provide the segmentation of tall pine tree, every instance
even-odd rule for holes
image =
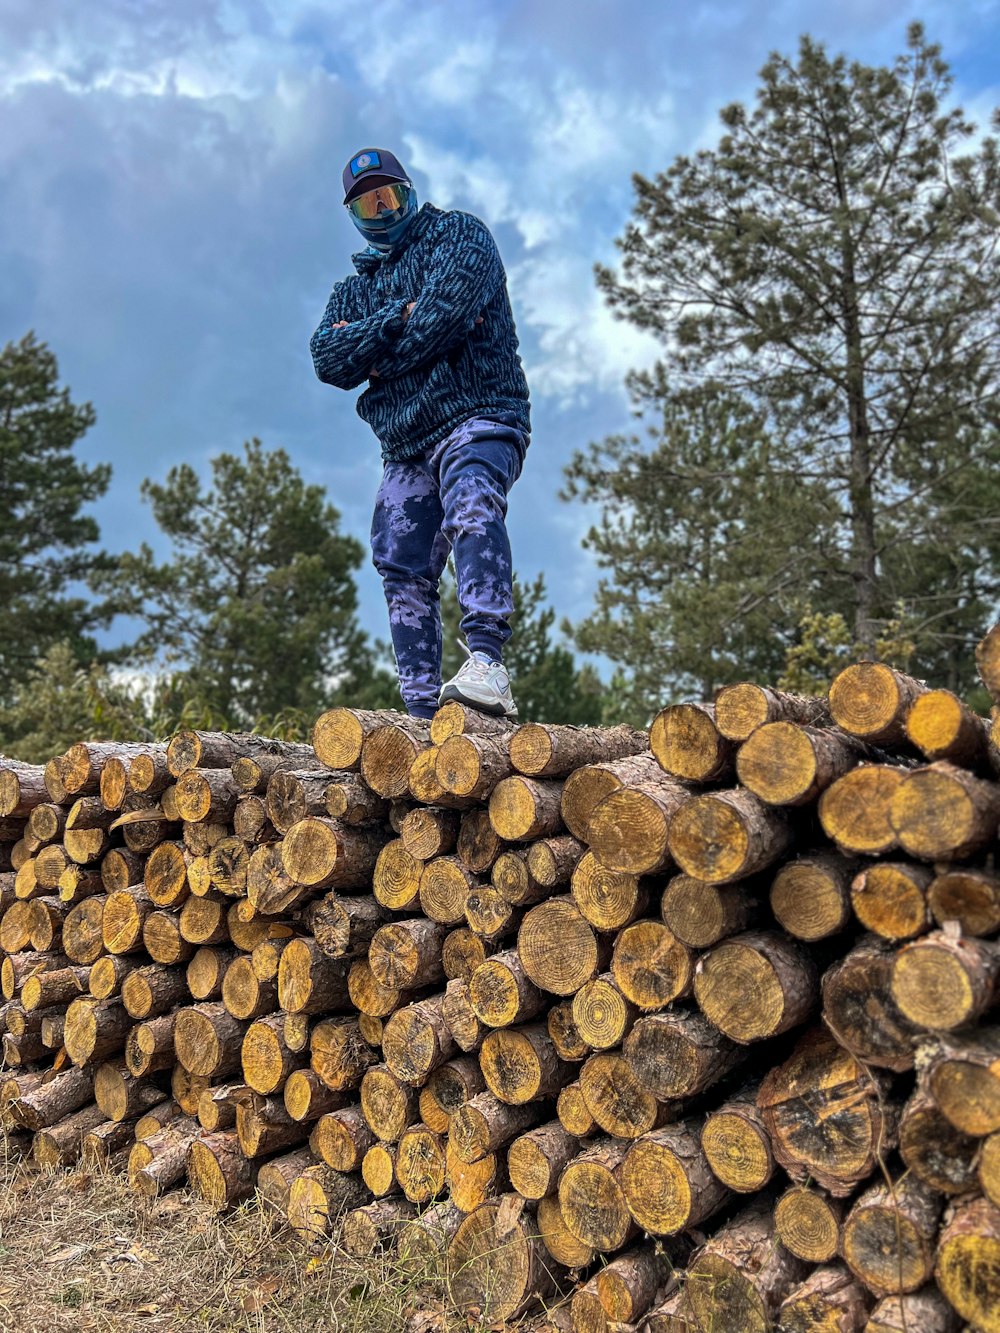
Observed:
[[[951,79],[940,52],[915,24],[905,50],[888,68],[853,63],[805,37],[795,60],[774,54],[764,67],[754,106],[731,105],[722,114],[724,130],[717,147],[682,157],[652,180],[635,176],[636,209],[621,241],[621,270],[598,269],[599,284],[616,312],[662,339],[662,362],[654,374],[634,376],[632,388],[646,407],[654,401],[667,419],[675,395],[696,393],[707,378],[753,405],[776,444],[769,466],[783,476],[821,487],[831,498],[822,536],[830,585],[824,610],[843,610],[859,647],[871,651],[882,628],[902,614],[915,650],[914,670],[961,688],[972,683],[972,648],[1000,593],[1000,497],[994,481],[1000,457],[1000,255],[996,243],[1000,206],[1000,159],[995,138],[974,139],[974,126],[949,101]],[[702,576],[681,562],[664,567],[664,578],[698,584]],[[773,517],[782,526],[792,511],[782,507]],[[807,584],[798,600],[816,602]]]

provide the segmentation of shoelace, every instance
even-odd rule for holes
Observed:
[[[460,639],[456,641],[465,653],[467,660],[462,664],[459,674],[466,678],[481,682],[487,679],[490,669],[497,664],[491,661],[482,659],[475,656],[464,642]]]

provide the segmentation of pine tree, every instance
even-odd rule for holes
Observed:
[[[74,455],[75,446],[97,419],[90,403],[73,403],[68,387],[60,387],[55,353],[29,333],[17,343],[8,343],[0,353],[0,604],[4,609],[3,633],[0,637],[0,706],[10,702],[23,684],[33,663],[53,644],[66,640],[76,661],[86,664],[97,654],[94,632],[110,623],[113,606],[94,602],[82,589],[97,571],[107,571],[114,562],[94,548],[99,538],[98,522],[82,510],[106,492],[111,472],[109,465],[86,466]]]
[[[290,709],[315,714],[341,691],[347,696],[370,675],[371,655],[356,620],[357,596],[353,575],[363,559],[360,542],[339,532],[339,515],[321,486],[306,484],[283,450],[266,451],[257,438],[246,444],[242,456],[223,453],[211,460],[211,484],[206,486],[188,463],[171,468],[164,483],[146,480],[141,488],[157,523],[173,546],[171,557],[159,564],[149,546],[124,556],[112,586],[129,599],[128,610],[147,626],[130,651],[133,660],[173,670],[172,686],[197,708],[232,726],[252,726],[261,716],[273,719]]]
[[[948,100],[952,80],[939,51],[914,24],[904,53],[884,69],[848,60],[803,37],[796,61],[775,53],[763,68],[755,106],[732,105],[722,112],[724,131],[716,147],[678,158],[653,180],[635,176],[636,209],[621,241],[621,272],[599,268],[597,281],[616,312],[662,339],[663,359],[657,373],[632,377],[633,390],[647,401],[693,390],[710,378],[754,405],[781,449],[772,462],[783,474],[824,486],[832,498],[824,538],[833,602],[816,610],[845,612],[854,638],[867,652],[902,605],[919,673],[966,686],[972,679],[971,649],[1000,591],[1000,499],[994,481],[1000,457],[1000,252],[995,244],[1000,210],[1000,154],[992,136],[973,143],[974,127]],[[668,580],[688,577],[679,564],[662,571]]]

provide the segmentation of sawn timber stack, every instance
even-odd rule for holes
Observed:
[[[46,1168],[82,1161],[126,1166],[134,1190],[148,1198],[185,1183],[220,1210],[258,1194],[308,1240],[332,1236],[357,1257],[394,1245],[404,1263],[446,1265],[453,1299],[500,1322],[562,1295],[577,1333],[710,1333],[1000,1330],[1000,874],[994,864],[1000,811],[1000,730],[949,695],[879,663],[859,662],[837,675],[826,698],[801,698],[747,683],[724,688],[713,702],[665,706],[648,730],[508,724],[449,703],[428,723],[390,712],[335,709],[318,719],[311,746],[237,734],[182,732],[163,744],[79,743],[41,768],[0,758],[0,1121],[12,1144]],[[979,649],[983,681],[1000,702],[1000,628]]]

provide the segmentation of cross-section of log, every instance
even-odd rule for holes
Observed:
[[[813,1180],[836,1197],[846,1197],[859,1182],[867,1178],[896,1142],[897,1108],[887,1099],[884,1084],[821,1028],[811,1029],[800,1039],[789,1059],[766,1074],[757,1097],[775,1157],[795,1181]]]
[[[293,1182],[289,1192],[288,1221],[295,1232],[306,1241],[327,1238],[332,1223],[344,1212],[362,1206],[370,1201],[370,1196],[362,1180],[357,1175],[337,1173],[323,1163],[306,1168]]]
[[[492,1031],[485,1037],[480,1052],[480,1063],[487,1086],[500,1100],[514,1105],[555,1096],[559,1090],[572,1076],[573,1068],[559,1059],[545,1025],[538,1023],[516,1028],[505,1028]]]
[[[649,1132],[635,1142],[627,1153],[621,1169],[620,1184],[631,1215],[643,1230],[652,1235],[668,1236],[706,1221],[730,1196],[728,1189],[712,1172],[699,1142],[700,1119],[691,1118]]]
[[[777,861],[791,845],[793,834],[786,815],[778,809],[765,805],[751,793],[741,788],[690,797],[684,801],[670,822],[668,842],[670,852],[683,871],[695,878],[714,883],[731,882],[754,874]]]
[[[390,915],[373,896],[356,894],[342,896],[333,891],[312,902],[304,910],[304,921],[322,951],[330,958],[351,960],[366,957],[373,935]]]
[[[844,730],[869,742],[884,746],[898,746],[906,743],[905,719],[912,705],[926,689],[925,685],[882,663],[868,661],[853,664],[840,672],[832,682],[829,693],[830,714],[834,722]]]
[[[736,747],[720,733],[716,723],[714,704],[685,703],[668,706],[660,711],[654,719],[650,729],[650,749],[664,771],[677,778],[700,783],[721,780],[731,772]]]
[[[1000,1210],[981,1197],[957,1203],[941,1232],[935,1274],[941,1291],[960,1316],[983,1333],[996,1333],[1000,1328]]]
[[[680,942],[692,948],[707,948],[724,938],[750,927],[757,920],[758,904],[754,886],[742,883],[713,885],[681,873],[670,879],[661,897],[660,910],[663,921]]]
[[[642,915],[647,909],[650,897],[649,882],[630,872],[615,871],[604,865],[591,851],[586,851],[571,871],[571,894],[582,914],[596,929],[609,932],[619,930]],[[538,897],[547,896],[543,886]]]
[[[948,1195],[958,1195],[974,1190],[976,1183],[976,1163],[979,1141],[955,1128],[942,1113],[926,1090],[918,1087],[905,1106],[900,1122],[900,1154],[909,1170],[927,1186]]]
[[[352,825],[357,825],[376,822],[386,818],[389,812],[389,802],[371,790],[359,775],[350,773],[334,774],[325,791],[326,814]]]
[[[639,875],[652,873],[664,869],[672,862],[668,841],[668,830],[672,820],[689,796],[688,788],[672,778],[661,774],[633,787],[618,787],[593,808],[585,837],[593,852],[603,864],[611,869]]]
[[[868,935],[823,977],[822,988],[824,1021],[839,1043],[864,1062],[900,1072],[913,1067],[915,1045],[920,1030],[903,1016],[892,996],[891,987],[895,951],[888,943]]]
[[[178,925],[182,938],[194,945],[223,943],[230,937],[225,902],[220,895],[190,897],[181,909]]]
[[[308,1137],[309,1127],[289,1116],[282,1098],[269,1098],[250,1092],[248,1096],[237,1100],[236,1109],[236,1125],[240,1149],[246,1157],[253,1158],[272,1155],[301,1143]]]
[[[128,792],[154,796],[173,784],[174,779],[167,762],[167,746],[146,746],[138,753],[131,756],[128,765]]]
[[[508,1167],[512,1187],[527,1199],[537,1201],[556,1191],[562,1170],[580,1151],[580,1141],[563,1127],[557,1119],[532,1128],[512,1141],[508,1151]]]
[[[619,989],[611,973],[606,973],[584,984],[573,999],[573,1014],[576,1027],[582,1039],[595,1050],[606,1050],[620,1045],[631,1031],[639,1013],[638,1007],[626,998]]]
[[[822,726],[829,721],[828,703],[825,699],[814,696],[802,696],[776,690],[748,682],[740,682],[720,689],[715,701],[715,722],[722,735],[734,741],[744,742],[759,728],[769,723],[788,722],[803,726]]]
[[[865,866],[851,882],[851,904],[855,915],[865,927],[883,938],[896,941],[910,939],[929,929],[931,923],[927,892],[933,877],[930,868],[906,862],[881,862]]]
[[[1000,881],[995,874],[973,867],[957,866],[941,870],[934,878],[928,891],[928,904],[937,924],[942,926],[948,921],[957,921],[964,935],[989,936],[1000,930]]]
[[[132,1020],[119,999],[97,1001],[87,995],[72,1001],[66,1012],[64,1042],[67,1054],[74,1064],[82,1065],[101,1060],[123,1048]]]
[[[250,1197],[254,1192],[257,1172],[256,1164],[244,1156],[237,1135],[230,1130],[204,1134],[190,1144],[188,1160],[188,1174],[192,1190],[217,1212],[230,1207]]]
[[[437,856],[447,854],[454,849],[458,835],[459,817],[456,810],[419,806],[411,810],[404,819],[399,833],[404,848],[413,857],[425,861]]]
[[[152,850],[143,868],[143,883],[149,897],[158,907],[180,907],[190,893],[187,875],[188,854],[180,842],[165,841]]]
[[[870,1298],[863,1287],[838,1263],[817,1269],[797,1286],[780,1306],[778,1324],[781,1333],[819,1333],[822,1329],[832,1333],[859,1333],[866,1324]]]
[[[507,1027],[533,1019],[543,1009],[544,999],[542,993],[531,981],[526,974],[521,957],[516,950],[507,950],[487,959],[474,971],[469,983],[469,995],[473,1010],[482,1023],[492,1028]]]
[[[124,1057],[130,1073],[136,1078],[171,1068],[175,1062],[174,1032],[176,1019],[174,1013],[135,1025],[129,1032],[125,1042]],[[188,1114],[196,1113],[196,1102],[189,1107],[184,1107]],[[174,1097],[180,1098],[175,1090]]]
[[[990,723],[972,712],[958,697],[947,689],[928,690],[915,700],[905,719],[906,732],[910,741],[929,761],[946,760],[963,768],[980,769],[988,767]]]
[[[523,919],[518,934],[517,949],[528,977],[541,989],[562,996],[573,995],[586,982],[602,971],[608,960],[609,945],[598,937],[591,925],[584,918],[570,896],[551,898],[530,909]]]
[[[884,764],[865,763],[851,770],[825,790],[819,800],[819,815],[824,832],[844,853],[884,854],[897,846],[897,836],[890,822],[890,808],[893,797],[909,770]]]
[[[309,1148],[300,1148],[261,1164],[257,1177],[257,1188],[262,1200],[280,1214],[286,1217],[291,1186],[295,1178],[316,1162],[312,1152]]]
[[[328,815],[326,798],[330,775],[324,771],[303,771],[279,771],[272,776],[267,787],[267,809],[270,820],[275,829],[283,835],[298,821],[310,815]]]
[[[1000,818],[1000,785],[977,778],[963,769],[944,761],[911,771],[899,785],[891,800],[889,815],[891,825],[901,845],[908,854],[931,861],[967,858],[995,839]]]
[[[775,722],[761,727],[741,745],[736,761],[736,769],[740,782],[763,801],[776,806],[798,806],[813,803],[818,796],[857,764],[865,752],[854,738],[835,731],[797,726],[789,722]]]
[[[943,1204],[942,1196],[929,1188],[909,1172],[890,1185],[881,1183],[864,1192],[850,1210],[843,1226],[842,1252],[846,1263],[869,1290],[879,1296],[916,1291],[930,1278],[933,1270],[936,1237]]]
[[[381,985],[402,990],[432,985],[444,979],[441,950],[448,928],[443,924],[418,917],[385,924],[373,935],[368,955],[369,966]]]
[[[516,730],[516,724],[508,719],[483,713],[474,708],[456,701],[450,701],[438,708],[430,725],[430,734],[434,745],[439,746],[451,736],[464,735],[483,735],[510,738]]]
[[[512,775],[513,768],[505,738],[474,735],[461,735],[449,738],[439,747],[435,761],[435,774],[443,790],[456,796],[475,801],[484,800],[502,780]]]
[[[732,1040],[745,1044],[777,1035],[805,1021],[816,1005],[819,991],[818,980],[814,962],[801,946],[776,933],[748,932],[728,939],[700,958],[695,969],[693,988],[698,1005],[709,1020]]]
[[[762,1115],[756,1104],[756,1087],[751,1086],[738,1092],[707,1116],[702,1132],[702,1148],[713,1172],[724,1184],[737,1193],[758,1193],[768,1182],[774,1173],[775,1165],[768,1132]]]
[[[712,1086],[746,1058],[746,1049],[724,1037],[702,1014],[678,1008],[640,1018],[624,1042],[623,1053],[642,1084],[659,1100],[666,1101],[690,1097]]]
[[[567,1000],[549,1009],[546,1018],[546,1026],[560,1059],[578,1063],[591,1053],[591,1049],[581,1036],[573,1018],[572,1001]]]
[[[235,951],[214,946],[202,946],[193,953],[188,963],[185,975],[188,988],[195,1001],[207,1001],[221,998],[222,986],[226,971],[237,955]]]
[[[994,1004],[1000,979],[1000,946],[991,942],[964,938],[949,928],[907,945],[899,951],[893,964],[892,994],[903,1015],[917,1026],[938,1030],[950,1030],[975,1021]]]
[[[79,965],[50,970],[40,970],[27,976],[22,985],[19,998],[22,1008],[27,1012],[52,1006],[65,1005],[86,991],[89,977],[89,969]]]
[[[462,865],[456,857],[447,856],[437,858],[424,866],[419,879],[419,902],[421,911],[433,921],[447,925],[456,925],[465,920],[465,910],[468,897],[473,888],[481,886],[482,882]]]
[[[963,1132],[980,1137],[1000,1129],[1000,1027],[980,1027],[969,1033],[952,1035],[939,1034],[920,1046],[922,1076],[931,1095],[950,1123]]]
[[[986,1137],[980,1146],[972,1140],[978,1150],[978,1157],[976,1167],[979,1186],[990,1201],[1000,1208],[1000,1133],[994,1132]]]
[[[488,812],[490,821],[498,837],[509,842],[523,842],[556,835],[563,830],[560,804],[563,785],[560,781],[536,779],[517,774],[500,781],[490,795]]]
[[[453,1056],[458,1049],[442,1013],[442,996],[434,996],[399,1009],[391,1016],[383,1031],[383,1056],[389,1067],[400,1079],[417,1085],[422,1084],[433,1070]]]
[[[426,1204],[444,1192],[446,1180],[446,1142],[444,1137],[424,1124],[418,1123],[408,1128],[400,1138],[396,1155],[396,1175],[405,1197],[414,1204]]]
[[[275,979],[262,980],[255,974],[251,957],[242,954],[228,968],[223,982],[222,999],[226,1008],[234,1017],[245,1020],[252,1020],[274,1011],[278,1001],[278,988]]]
[[[561,806],[564,823],[572,835],[582,841],[586,841],[591,815],[598,804],[612,792],[623,786],[637,786],[648,780],[655,781],[663,776],[662,770],[651,753],[643,752],[625,758],[604,763],[589,765],[576,770],[567,777],[563,790]]]
[[[418,1121],[418,1096],[416,1090],[401,1080],[385,1064],[368,1069],[360,1085],[360,1104],[365,1119],[378,1139],[387,1142],[396,1142],[407,1126]]]
[[[377,1061],[377,1056],[362,1038],[356,1018],[326,1018],[317,1023],[310,1034],[311,1068],[329,1088],[338,1091],[359,1087],[365,1072]]]
[[[136,1020],[144,1020],[167,1012],[188,999],[188,992],[184,974],[179,970],[155,964],[134,969],[124,979],[121,989],[122,1000],[130,1016]]]
[[[30,765],[16,760],[5,758],[0,769],[0,818],[26,818],[39,805],[50,802],[44,779],[44,767],[40,765]]]
[[[798,857],[782,866],[773,880],[770,891],[770,906],[777,920],[785,930],[796,938],[809,942],[825,938],[844,929],[851,919],[850,883],[859,863],[836,852],[818,851]]]
[[[670,930],[661,921],[649,920],[635,922],[620,932],[615,942],[611,962],[611,970],[615,983],[623,996],[640,1010],[649,1011],[658,1010],[689,992],[694,975],[695,957],[692,951],[675,938]]]
[[[174,1042],[177,1059],[190,1073],[205,1077],[223,1077],[240,1070],[242,1043],[248,1024],[233,1017],[220,1002],[189,1007],[178,1011],[174,1026]]]
[[[536,1217],[538,1232],[548,1254],[558,1263],[571,1270],[579,1271],[588,1268],[595,1258],[595,1249],[579,1240],[568,1228],[563,1218],[558,1194],[551,1194],[538,1201]]]
[[[564,1224],[578,1240],[598,1251],[608,1253],[619,1250],[635,1235],[636,1227],[628,1208],[621,1182],[623,1164],[630,1147],[629,1143],[611,1138],[598,1138],[566,1165],[561,1175],[558,1192],[559,1203]]]
[[[845,1203],[820,1190],[803,1186],[792,1186],[775,1203],[774,1216],[777,1234],[783,1245],[795,1256],[810,1263],[823,1264],[831,1262],[839,1254],[842,1224],[846,1209]]]
[[[396,1174],[398,1145],[376,1142],[365,1153],[361,1166],[361,1175],[366,1187],[376,1199],[399,1194],[402,1190]]]
[[[313,728],[312,743],[316,757],[326,767],[336,770],[356,771],[359,767],[363,744],[367,735],[388,722],[403,719],[404,714],[384,711],[335,708],[322,714]]]
[[[783,1249],[776,1235],[768,1201],[759,1201],[751,1204],[717,1231],[694,1257],[687,1270],[686,1291],[689,1308],[699,1328],[737,1330],[743,1333],[768,1333],[780,1306],[807,1274],[807,1266]]]
[[[398,1199],[382,1199],[348,1212],[343,1219],[340,1239],[345,1250],[355,1258],[363,1259],[372,1255],[382,1246],[391,1248],[395,1246],[404,1227],[418,1216],[416,1206]]]
[[[346,1105],[321,1115],[311,1132],[310,1143],[313,1153],[333,1169],[343,1172],[360,1171],[365,1156],[378,1140],[364,1118],[360,1107]]]
[[[350,1103],[348,1093],[329,1089],[310,1068],[290,1070],[284,1083],[283,1098],[286,1109],[293,1119],[306,1123],[318,1120],[322,1115],[342,1108]]]
[[[104,947],[109,953],[118,954],[136,953],[142,949],[142,928],[146,918],[155,908],[145,889],[138,886],[127,890],[110,894],[104,902],[102,925]]]
[[[425,720],[404,716],[391,723],[381,725],[365,736],[362,747],[360,766],[361,775],[372,790],[384,798],[395,799],[409,795],[408,778],[410,769],[419,752],[429,746],[429,726]]]
[[[449,1141],[452,1152],[464,1163],[472,1164],[505,1147],[526,1130],[537,1124],[540,1110],[531,1104],[512,1105],[500,1100],[490,1091],[483,1091],[459,1108],[452,1117],[449,1126]]]
[[[350,1009],[350,999],[347,982],[348,967],[346,963],[327,957],[315,940],[308,937],[291,939],[281,954],[278,971],[278,997],[281,1008],[287,1013],[327,1014]]]
[[[545,1251],[538,1237],[536,1219],[527,1211],[509,1221],[503,1203],[485,1203],[462,1222],[448,1248],[448,1267],[451,1274],[451,1297],[459,1307],[477,1307],[487,1319],[502,1322],[513,1318],[537,1299],[551,1295],[555,1289],[559,1271],[545,1257]]]
[[[392,911],[417,910],[421,877],[426,862],[410,854],[400,838],[388,841],[380,852],[373,870],[372,881],[372,891],[378,902]]]
[[[281,845],[284,868],[289,876],[298,884],[308,888],[361,888],[369,886],[378,855],[388,839],[388,833],[380,827],[353,827],[328,818],[311,818],[300,821],[291,829]],[[285,910],[294,904],[285,902],[274,905],[257,902],[258,910],[276,911]]]

